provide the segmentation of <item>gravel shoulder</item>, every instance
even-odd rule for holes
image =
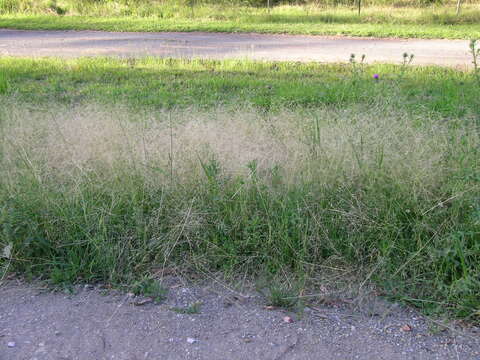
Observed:
[[[415,55],[414,65],[439,65],[463,68],[472,66],[467,40],[386,39],[313,36],[222,33],[177,33],[173,32],[155,33],[104,32],[96,31],[32,31],[0,29],[0,56],[42,57],[47,56],[57,56],[67,58],[89,56],[143,57],[147,56],[191,58],[228,59],[244,59],[278,61],[313,61],[331,63],[348,61],[350,54],[354,53],[359,57],[365,53],[367,63],[400,63],[404,52]]]
[[[289,313],[280,309],[267,310],[264,299],[254,293],[247,296],[226,289],[217,285],[187,285],[180,281],[170,281],[167,299],[159,304],[149,302],[142,304],[144,299],[95,287],[82,287],[73,295],[52,292],[42,287],[11,281],[0,287],[0,360],[117,359],[131,360],[138,359],[388,359],[480,359],[480,329],[476,328],[449,330],[432,332],[432,325],[416,312],[378,299],[369,301],[367,306],[346,306],[333,304],[305,308],[304,313]],[[172,308],[185,308],[196,302],[202,303],[197,314],[180,314]],[[292,322],[286,322],[285,316],[291,317]]]

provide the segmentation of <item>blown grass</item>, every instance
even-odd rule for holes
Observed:
[[[0,263],[6,269],[61,283],[102,281],[114,284],[134,283],[156,270],[172,266],[193,271],[222,272],[226,277],[292,274],[300,278],[316,278],[327,268],[350,270],[374,283],[391,297],[413,304],[431,313],[447,314],[478,322],[480,281],[480,190],[478,85],[472,73],[433,68],[369,67],[352,70],[352,66],[170,60],[73,60],[65,63],[53,59],[33,60],[1,59],[2,69],[10,85],[0,97],[0,246],[5,250]],[[376,82],[369,73],[390,69],[390,78]]]
[[[278,33],[324,35],[338,35],[413,38],[436,38],[467,39],[480,37],[480,5],[475,2],[464,4],[461,14],[456,16],[454,2],[448,2],[442,5],[420,6],[410,5],[398,7],[393,4],[371,4],[363,9],[360,17],[355,7],[342,5],[332,7],[311,5],[299,6],[290,5],[276,6],[269,10],[261,7],[219,4],[198,4],[193,7],[173,1],[161,2],[140,2],[128,4],[113,1],[109,2],[91,2],[69,1],[47,2],[22,2],[18,0],[8,0],[8,4],[2,6],[0,1],[0,27],[20,29],[132,31],[190,31]]]

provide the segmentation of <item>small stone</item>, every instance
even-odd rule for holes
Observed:
[[[294,321],[291,317],[287,316],[286,315],[283,319],[284,322],[287,323],[293,323]]]
[[[412,327],[410,325],[406,324],[401,327],[401,331],[405,332],[409,332],[412,331]]]
[[[153,302],[153,299],[151,298],[148,298],[134,302],[134,305],[137,306],[142,306]]]
[[[192,344],[196,343],[199,341],[196,339],[188,337],[187,339],[187,343]]]
[[[16,343],[14,342],[8,342],[7,345],[9,348],[12,348],[16,346]]]

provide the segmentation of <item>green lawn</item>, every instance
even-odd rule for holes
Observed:
[[[460,15],[456,17],[454,5],[448,5],[418,8],[414,7],[395,8],[386,6],[380,7],[366,7],[360,16],[356,14],[355,9],[343,6],[332,8],[324,8],[293,6],[277,6],[269,12],[263,8],[205,5],[194,7],[193,13],[189,6],[161,6],[147,8],[135,7],[123,9],[119,7],[109,7],[105,5],[67,12],[66,16],[52,15],[51,9],[36,8],[13,11],[0,11],[0,27],[6,28],[23,29],[101,30],[112,31],[189,31],[234,32],[282,33],[297,34],[336,35],[411,38],[432,38],[465,39],[480,37],[480,6],[471,4],[465,5]]]
[[[414,305],[431,314],[457,316],[478,323],[480,282],[480,131],[480,84],[472,73],[432,67],[373,66],[160,59],[126,60],[102,59],[24,59],[0,58],[0,249],[0,272],[12,271],[62,284],[100,281],[118,285],[131,283],[169,265],[183,271],[215,272],[231,279],[240,276],[277,278],[291,275],[297,289],[312,289],[319,284],[335,287],[346,281],[373,284],[390,297]]]
[[[95,101],[105,103],[120,101],[134,107],[184,107],[194,105],[204,107],[223,105],[251,104],[268,110],[291,106],[305,108],[327,105],[349,105],[359,103],[368,104],[382,99],[385,93],[393,94],[387,97],[389,103],[408,110],[422,112],[426,111],[447,116],[478,116],[479,108],[478,85],[471,73],[436,67],[427,67],[388,65],[363,66],[359,64],[327,65],[308,63],[281,62],[275,63],[238,60],[216,61],[211,60],[139,59],[119,60],[104,58],[87,58],[76,60],[46,59],[42,60],[7,58],[0,58],[0,67],[11,84],[11,90],[18,99],[36,103],[55,101],[71,104],[84,101]],[[372,78],[375,73],[379,74],[379,82]]]

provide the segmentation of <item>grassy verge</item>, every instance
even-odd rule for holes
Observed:
[[[187,6],[160,5],[143,9],[137,6],[125,7],[106,4],[77,9],[73,5],[64,7],[68,15],[53,15],[50,8],[27,8],[14,11],[0,11],[0,27],[19,29],[92,30],[121,31],[197,31],[220,32],[246,32],[361,36],[415,38],[435,38],[464,39],[480,37],[480,25],[478,21],[480,10],[478,5],[467,4],[460,15],[456,17],[454,6],[449,5],[418,8],[412,7],[397,8],[389,7],[366,7],[360,17],[355,13],[355,9],[341,6],[332,8],[327,8],[292,6],[278,6],[269,11],[262,8],[234,6],[230,7],[209,5],[196,6],[193,10]]]
[[[327,268],[354,269],[373,281],[391,296],[429,310],[478,321],[480,281],[480,189],[478,84],[472,74],[443,69],[384,66],[369,67],[307,64],[162,60],[25,60],[1,59],[0,132],[0,243],[3,249],[2,267],[62,283],[86,281],[128,282],[165,266],[254,275],[289,273],[312,278]],[[380,81],[372,80],[371,73],[381,73]]]
[[[7,93],[23,101],[39,103],[59,102],[72,105],[85,101],[105,103],[121,102],[140,109],[147,107],[154,108],[186,107],[194,105],[205,108],[221,105],[248,104],[259,107],[267,111],[285,107],[308,108],[326,105],[345,106],[361,103],[367,105],[383,99],[386,93],[392,94],[384,100],[397,107],[420,113],[430,113],[443,116],[461,116],[476,117],[479,113],[478,85],[471,73],[444,68],[385,65],[364,66],[360,64],[340,64],[328,65],[282,62],[259,62],[239,60],[216,61],[212,60],[139,59],[118,60],[105,58],[89,58],[74,60],[0,58],[0,68],[4,77],[9,79],[10,87]],[[373,74],[379,74],[378,81],[373,78]]]

